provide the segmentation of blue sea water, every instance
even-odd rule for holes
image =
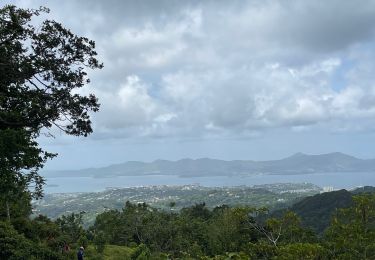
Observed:
[[[335,189],[348,189],[366,185],[371,186],[375,186],[375,172],[336,172],[334,173],[321,173],[294,175],[258,175],[235,177],[220,176],[210,177],[198,177],[184,178],[174,175],[123,176],[106,178],[76,177],[63,177],[47,178],[47,184],[44,189],[46,193],[81,192],[92,192],[106,190],[104,189],[114,187],[118,188],[146,186],[161,185],[179,185],[198,184],[202,186],[212,187],[235,186],[245,185],[250,186],[262,184],[283,183],[302,183],[306,182],[318,185],[319,187],[331,186]]]

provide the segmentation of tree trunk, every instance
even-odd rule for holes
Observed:
[[[6,204],[7,218],[10,223],[11,218],[10,220],[10,209],[8,200],[6,200]]]

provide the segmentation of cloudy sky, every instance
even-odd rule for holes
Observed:
[[[44,17],[58,20],[77,34],[86,36],[96,41],[98,54],[105,66],[103,70],[90,72],[91,82],[81,93],[95,93],[100,99],[101,111],[93,116],[95,134],[87,138],[71,138],[57,132],[55,139],[41,139],[41,143],[50,151],[58,152],[59,156],[46,166],[51,169],[94,167],[131,160],[151,161],[159,158],[174,160],[186,157],[194,158],[207,157],[223,159],[276,159],[300,152],[315,154],[340,151],[364,158],[375,158],[375,1],[342,1],[338,0],[320,1],[266,1],[161,1],[107,1],[92,0],[80,1],[31,1],[7,1],[22,7],[37,7],[43,4],[51,9],[51,13]]]

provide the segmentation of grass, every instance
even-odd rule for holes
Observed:
[[[129,247],[113,245],[106,245],[105,249],[102,255],[98,254],[92,246],[88,247],[85,253],[85,259],[90,260],[119,260],[123,260],[130,259],[130,256],[133,250],[133,249],[129,248]]]

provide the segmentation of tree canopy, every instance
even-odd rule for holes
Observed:
[[[90,119],[90,112],[96,112],[99,108],[98,99],[93,95],[81,95],[77,90],[90,82],[87,73],[87,69],[99,69],[103,67],[96,57],[95,45],[94,41],[76,35],[59,23],[52,20],[44,20],[39,24],[33,23],[33,18],[50,11],[42,6],[38,9],[23,9],[10,5],[0,8],[0,171],[1,177],[0,186],[2,197],[7,197],[6,201],[19,195],[32,186],[31,195],[36,198],[42,195],[43,178],[38,174],[38,170],[45,164],[46,160],[56,155],[45,151],[38,144],[37,139],[41,134],[52,135],[52,129],[57,128],[69,135],[86,136],[92,132],[92,123]]]

